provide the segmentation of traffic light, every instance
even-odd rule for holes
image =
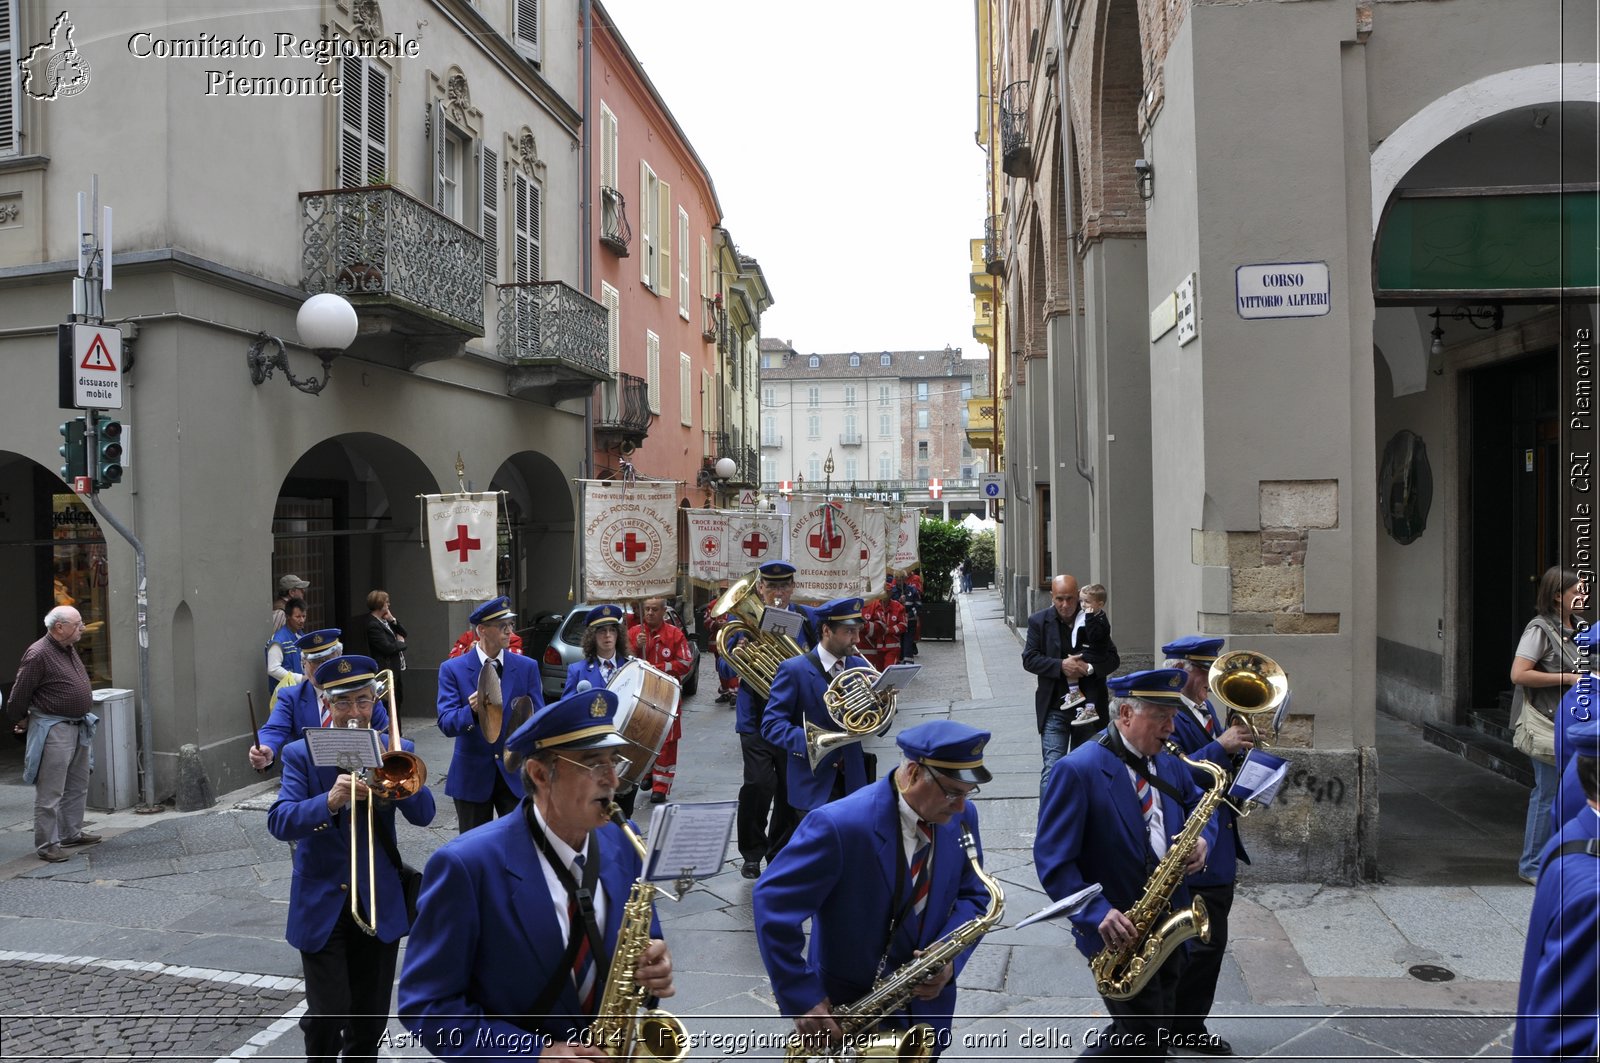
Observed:
[[[97,441],[92,473],[96,490],[102,490],[121,481],[123,477],[122,459],[124,451],[122,439],[124,425],[106,415],[96,414]]]
[[[71,485],[76,477],[87,475],[86,418],[81,416],[58,426],[64,441],[58,450],[65,462],[59,469],[62,480]]]

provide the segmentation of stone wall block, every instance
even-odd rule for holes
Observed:
[[[1287,566],[1235,568],[1232,574],[1232,607],[1236,613],[1245,612],[1274,613],[1302,609],[1304,599],[1304,568]]]
[[[1338,501],[1337,480],[1312,480],[1308,481],[1261,481],[1259,491],[1260,520],[1262,528],[1300,529],[1311,528],[1332,528],[1338,526]]]

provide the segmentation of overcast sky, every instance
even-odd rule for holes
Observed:
[[[800,4],[745,0],[603,0],[607,9],[709,171],[729,230],[740,251],[759,260],[776,302],[763,318],[763,336],[791,341],[802,352],[962,348],[968,356],[987,353],[973,337],[968,240],[982,236],[984,156],[973,139],[977,122],[973,6],[951,0],[815,0]]]

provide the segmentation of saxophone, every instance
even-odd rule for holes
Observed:
[[[1004,892],[999,882],[985,872],[976,854],[976,841],[964,826],[959,844],[990,895],[986,910],[927,947],[919,955],[879,981],[858,1001],[833,1009],[833,1017],[843,1031],[846,1048],[839,1054],[814,1054],[814,1040],[796,1033],[787,1042],[785,1063],[801,1063],[847,1059],[878,1059],[907,1063],[932,1060],[936,1041],[933,1029],[922,1022],[906,1030],[891,1030],[868,1034],[871,1029],[909,1001],[916,987],[974,944],[998,922],[1004,909]]]
[[[617,943],[595,1020],[588,1031],[583,1043],[606,1052],[609,1059],[626,1061],[657,1060],[663,1063],[680,1063],[687,1055],[691,1042],[683,1024],[676,1016],[647,1004],[648,991],[634,979],[639,958],[649,945],[653,902],[658,889],[642,877],[634,883],[624,907]],[[643,858],[645,851],[640,838],[633,832],[619,806],[611,804],[610,815]]]
[[[1172,896],[1185,877],[1184,865],[1217,807],[1225,800],[1228,773],[1207,761],[1190,760],[1179,747],[1169,742],[1165,747],[1191,768],[1201,770],[1212,776],[1213,783],[1187,818],[1185,825],[1150,876],[1138,902],[1124,914],[1135,926],[1136,936],[1133,943],[1120,949],[1104,948],[1089,961],[1098,994],[1111,1000],[1127,1000],[1137,995],[1179,946],[1193,936],[1204,942],[1210,941],[1210,924],[1203,898],[1195,897],[1190,907],[1169,916],[1157,926],[1157,920],[1170,910]]]

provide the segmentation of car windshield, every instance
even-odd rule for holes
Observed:
[[[581,610],[570,613],[560,635],[561,640],[568,645],[576,647],[581,647],[586,628],[585,621],[587,614],[587,610]]]

